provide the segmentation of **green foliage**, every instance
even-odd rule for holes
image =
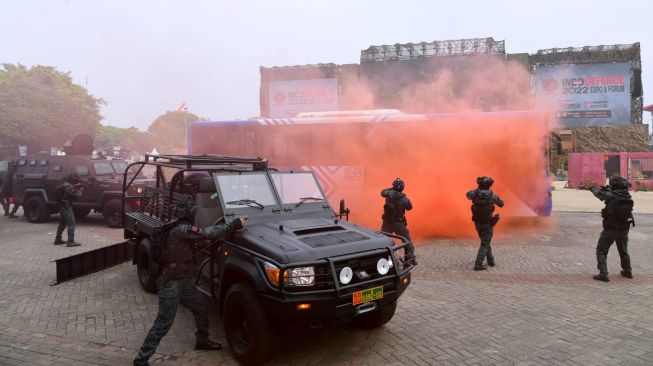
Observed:
[[[101,126],[96,133],[94,144],[96,148],[109,148],[117,146],[129,148],[133,153],[140,154],[151,151],[153,145],[152,144],[147,133],[141,131],[134,127],[126,128],[121,128],[109,126]]]
[[[648,186],[645,182],[635,181],[635,186],[636,184],[635,190],[638,191],[648,191],[650,190]]]
[[[585,179],[578,188],[581,189],[590,189],[598,186],[597,185],[592,179]]]
[[[35,66],[28,68],[22,65],[4,64],[0,67],[0,135],[14,140],[40,144],[44,146],[59,146],[79,133],[86,133],[94,135],[100,126],[100,106],[104,101],[94,97],[83,87],[73,83],[69,73],[60,72],[53,67],[45,66]]]
[[[171,153],[178,149],[183,149],[185,145],[185,125],[189,125],[193,122],[200,120],[200,117],[190,112],[183,112],[169,111],[164,114],[159,116],[149,127],[147,131],[150,137],[150,141],[157,149],[161,153]]]

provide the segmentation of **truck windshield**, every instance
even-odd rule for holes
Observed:
[[[282,201],[282,204],[301,204],[305,202],[316,201],[321,201],[325,199],[312,173],[308,172],[303,172],[299,173],[271,173],[275,187]]]
[[[278,204],[274,196],[272,188],[266,175],[262,173],[260,174],[242,174],[216,175],[217,182],[227,209],[257,206],[266,206]]]
[[[116,173],[124,173],[125,170],[127,166],[127,163],[123,161],[119,161],[121,162],[111,162]]]
[[[113,167],[112,167],[111,163],[107,162],[95,162],[94,164],[95,170],[95,174],[98,175],[106,175],[114,173]]]

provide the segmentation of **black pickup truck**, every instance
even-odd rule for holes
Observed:
[[[210,156],[146,155],[144,161],[131,164],[125,171],[123,202],[139,207],[137,211],[123,213],[124,236],[133,247],[139,282],[145,291],[154,292],[159,267],[157,258],[163,227],[174,224],[177,203],[193,198],[199,207],[194,224],[203,227],[240,218],[246,219],[246,228],[223,240],[195,244],[196,286],[207,296],[215,299],[224,318],[225,333],[232,352],[239,361],[246,364],[258,364],[272,357],[279,326],[292,322],[354,322],[365,327],[379,327],[392,319],[399,298],[411,282],[412,266],[403,260],[407,246],[405,238],[362,227],[342,219],[350,213],[341,200],[339,214],[331,208],[313,172],[281,172],[269,168],[265,159]],[[140,194],[133,194],[130,178],[149,165],[156,169],[155,185],[145,187]]]

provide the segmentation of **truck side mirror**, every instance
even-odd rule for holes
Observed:
[[[350,210],[349,208],[346,208],[345,200],[343,199],[341,199],[339,205],[339,214],[337,215],[341,220],[343,216],[348,221]]]

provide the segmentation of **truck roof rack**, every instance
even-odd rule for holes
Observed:
[[[244,157],[228,156],[210,155],[206,154],[202,155],[154,155],[149,153],[145,155],[145,163],[153,165],[182,169],[189,169],[203,167],[210,167],[236,169],[259,171],[267,170],[268,166],[267,159],[259,157]]]

